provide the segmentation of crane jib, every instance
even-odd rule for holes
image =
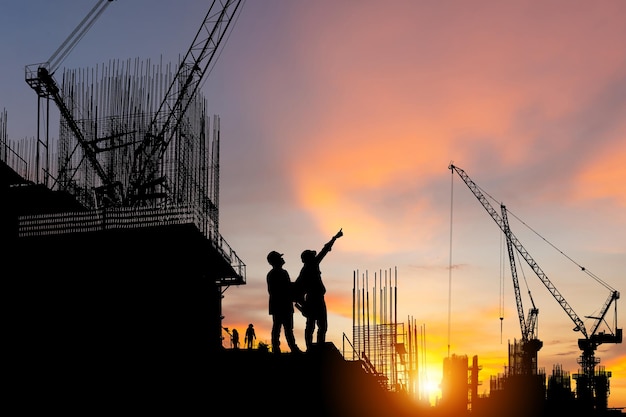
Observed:
[[[156,169],[183,118],[188,107],[196,93],[200,84],[220,45],[242,1],[238,0],[230,0],[223,3],[221,9],[214,11],[213,6],[217,2],[213,2],[181,64],[149,126],[147,135],[135,152],[130,177],[129,204],[133,205],[145,195],[158,195],[153,192],[147,192],[155,178],[159,177]],[[205,31],[209,35],[201,41],[198,40]]]
[[[617,329],[617,324],[615,321],[616,334],[612,335],[603,335],[603,337],[598,337],[596,333],[599,327],[612,303],[619,298],[619,292],[612,291],[601,310],[600,316],[596,318],[596,322],[592,328],[591,332],[588,333],[584,323],[542,270],[537,263],[505,224],[503,220],[489,202],[480,189],[468,175],[464,170],[450,163],[449,168],[453,173],[456,172],[461,178],[497,224],[507,237],[507,241],[510,242],[529,265],[548,290],[575,324],[574,331],[580,331],[584,336],[584,340],[591,340],[602,341],[602,343],[621,343],[621,329]]]

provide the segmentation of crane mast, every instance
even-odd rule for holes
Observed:
[[[514,250],[512,242],[511,233],[508,221],[507,211],[505,205],[501,204],[501,208],[503,229],[506,239],[515,296],[522,338],[520,343],[521,345],[521,369],[519,370],[522,375],[533,375],[537,374],[537,353],[543,346],[543,342],[537,338],[537,318],[538,312],[529,290],[529,295],[532,305],[527,318],[524,318],[523,306],[517,273]]]
[[[510,237],[511,233],[508,221],[507,210],[505,205],[501,204],[502,217],[504,228],[504,233],[507,238],[507,248],[510,262],[510,266],[512,274],[519,320],[523,340],[527,341],[532,339],[536,339],[537,335],[537,317],[539,311],[535,305],[529,290],[528,293],[532,306],[529,310],[528,315],[525,320],[524,317],[523,308],[515,259],[512,241]]]
[[[242,0],[213,1],[206,15],[203,22],[183,60],[165,96],[153,118],[144,139],[135,150],[133,162],[129,180],[128,205],[145,204],[151,200],[159,199],[167,197],[167,180],[160,172],[159,166],[162,158],[177,130],[183,121],[185,113],[194,96],[228,29]],[[218,2],[222,8],[214,7]]]
[[[511,233],[508,222],[505,205],[501,205],[502,218],[503,224],[503,230],[506,237],[507,247],[509,258],[515,296],[518,315],[522,337],[522,340],[528,340],[529,336],[529,331],[528,326],[524,317],[523,305],[519,286],[519,282],[513,248],[510,237]]]

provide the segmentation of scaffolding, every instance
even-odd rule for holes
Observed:
[[[72,115],[59,118],[59,139],[10,141],[7,137],[7,112],[0,113],[0,159],[23,178],[25,183],[43,185],[51,190],[64,192],[74,197],[85,213],[66,213],[63,218],[36,216],[32,218],[23,217],[18,228],[20,236],[81,231],[103,230],[111,228],[137,228],[186,222],[193,223],[245,282],[245,265],[219,233],[219,155],[220,121],[218,116],[214,116],[211,124],[206,112],[207,102],[199,91],[191,100],[175,130],[167,134],[172,138],[158,162],[158,174],[166,178],[164,198],[156,199],[132,206],[113,206],[102,200],[103,193],[98,193],[98,189],[104,185],[94,163],[123,191],[129,188],[136,150],[150,135],[149,129],[154,129],[155,112],[174,77],[177,65],[154,64],[136,60],[112,61],[94,68],[63,70],[60,88]],[[39,97],[39,105],[48,107],[51,100]],[[79,141],[71,124],[82,132],[83,136]],[[90,149],[95,150],[95,160],[85,155]]]
[[[0,161],[10,168],[21,177],[23,183],[30,183],[33,178],[33,173],[29,166],[29,160],[35,160],[36,144],[34,140],[20,139],[22,140],[12,140],[8,138],[8,114],[5,108],[0,113]]]
[[[419,390],[417,375],[418,366],[417,357],[417,337],[415,333],[415,326],[409,325],[408,333],[403,323],[397,323],[397,271],[386,270],[374,275],[373,295],[370,300],[369,281],[368,271],[360,276],[358,271],[354,271],[353,304],[353,360],[360,360],[365,370],[376,377],[380,385],[390,391],[405,392],[415,395]]]
[[[65,70],[62,77],[62,92],[70,106],[73,119],[85,135],[85,140],[95,151],[98,162],[112,183],[118,184],[122,191],[130,189],[131,173],[138,148],[144,143],[155,128],[150,122],[160,119],[155,114],[165,92],[174,79],[177,66],[143,62],[136,59],[124,61],[115,60],[91,69]],[[206,209],[214,220],[218,220],[219,172],[219,118],[214,115],[212,136],[209,132],[210,124],[206,114],[206,101],[199,92],[193,97],[183,116],[183,122],[178,125],[166,150],[158,162],[158,173],[168,180],[162,188],[167,189],[167,199],[158,204],[187,204]],[[67,118],[62,118],[60,128],[56,162],[58,175],[53,181],[59,189],[70,191],[88,208],[97,208],[103,205],[94,191],[104,185],[70,127]]]
[[[125,61],[113,60],[93,68],[65,69],[62,74],[61,91],[70,112],[70,117],[60,117],[58,139],[12,142],[2,133],[2,160],[25,177],[54,190],[65,191],[72,195],[88,210],[97,210],[107,206],[98,190],[105,185],[96,170],[101,168],[122,193],[130,188],[131,174],[138,147],[145,142],[155,128],[153,120],[161,120],[155,113],[180,64],[176,65],[129,59]],[[212,229],[218,231],[219,219],[219,156],[220,120],[216,114],[211,123],[206,111],[207,103],[200,91],[191,98],[180,123],[173,132],[168,132],[172,138],[158,162],[158,173],[167,181],[162,186],[165,198],[144,201],[142,206],[161,208],[190,207],[200,216],[204,216]],[[6,132],[7,118],[5,110],[0,119],[1,132]],[[84,135],[82,144],[72,128],[73,122]],[[87,156],[86,146],[95,153],[95,162]],[[49,98],[40,103],[40,107],[49,107]]]

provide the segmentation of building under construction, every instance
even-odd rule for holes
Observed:
[[[539,367],[537,354],[543,344],[532,331],[531,336],[508,344],[508,363],[502,374],[489,377],[489,395],[479,395],[479,388],[482,384],[479,374],[482,368],[478,361],[478,356],[473,356],[470,364],[467,356],[453,354],[443,360],[442,378],[440,382],[441,396],[436,405],[438,412],[448,415],[471,415],[486,417],[506,415],[524,417],[569,415],[582,410],[589,416],[617,416],[622,414],[620,409],[608,409],[609,380],[612,374],[600,366],[594,373],[593,385],[596,392],[591,399],[586,389],[589,384],[577,383],[577,389],[572,391],[571,376],[559,365],[555,365],[551,375],[547,377],[545,370]],[[428,399],[421,388],[425,380],[424,342],[425,336],[412,319],[407,319],[407,328],[397,320],[397,271],[388,270],[373,274],[370,292],[370,274],[355,272],[353,279],[353,333],[350,354],[347,358],[360,361],[366,372],[375,377],[379,384],[389,391],[403,393],[419,404],[427,405]],[[583,378],[587,373],[582,371],[572,377],[575,379]]]
[[[360,361],[366,371],[375,377],[381,386],[390,391],[403,393],[416,402],[427,402],[424,393],[420,391],[422,377],[418,360],[418,348],[423,339],[423,335],[418,333],[418,327],[413,319],[407,317],[407,324],[398,321],[397,312],[397,270],[390,269],[373,274],[371,286],[369,273],[354,272],[353,283],[353,329],[350,359]]]
[[[94,68],[55,71],[54,57],[42,64],[26,65],[25,78],[37,95],[38,114],[32,118],[38,134],[33,140],[13,140],[7,137],[8,111],[0,115],[1,167],[3,211],[0,224],[6,271],[16,275],[4,280],[5,305],[10,313],[5,346],[11,359],[9,373],[17,402],[45,404],[52,410],[57,405],[71,413],[89,404],[102,404],[102,409],[119,410],[121,406],[180,409],[180,399],[209,388],[198,381],[211,374],[210,354],[222,351],[221,302],[224,286],[246,284],[245,265],[219,233],[219,118],[206,115],[206,100],[197,88],[240,2],[230,1],[211,6],[188,53],[177,65],[139,61],[113,61]],[[58,126],[58,138],[51,137],[51,126]],[[92,11],[110,4],[100,0]]]

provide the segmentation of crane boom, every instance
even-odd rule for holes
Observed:
[[[48,71],[53,74],[69,53],[77,43],[86,33],[113,0],[98,0],[94,6],[67,38],[51,56],[46,63]]]
[[[234,18],[241,0],[228,0],[220,2],[213,1],[191,45],[178,69],[177,73],[171,83],[165,96],[151,122],[144,140],[136,147],[129,183],[129,204],[155,197],[162,197],[164,193],[147,193],[153,186],[164,184],[165,178],[158,175],[159,162],[163,156],[183,119],[184,114],[196,93],[209,65],[213,60],[227,30]],[[217,2],[223,6],[218,10],[213,9]]]
[[[591,332],[592,335],[595,334],[598,328],[604,319],[612,303],[619,298],[619,293],[616,291],[612,291],[609,296],[605,302],[603,307],[600,312],[600,316],[594,317],[596,320]]]
[[[502,219],[488,201],[479,188],[462,169],[450,163],[449,168],[458,174],[470,189],[500,228],[507,236],[507,240],[510,240],[520,254],[526,261],[536,274],[548,290],[575,324],[574,331],[580,331],[587,339],[588,335],[583,322],[566,300],[552,283],[536,262],[521,244],[512,232],[506,232],[504,223]]]
[[[53,76],[57,68],[97,19],[113,0],[98,0],[91,10],[46,62],[25,66],[25,80],[37,94],[40,99],[52,99],[58,107],[63,118],[74,135],[78,143],[82,148],[85,155],[103,184],[101,188],[109,190],[107,194],[114,194],[113,190],[118,184],[114,183],[97,159],[97,151],[86,138],[84,133],[80,128],[75,119]],[[62,174],[67,168],[67,164],[60,169]]]
[[[86,139],[82,131],[79,127],[74,118],[71,111],[65,103],[64,99],[60,92],[59,88],[51,74],[48,71],[46,67],[42,66],[37,69],[37,78],[48,96],[52,98],[57,105],[61,114],[66,121],[69,127],[75,136],[77,141],[82,147],[85,155],[104,184],[110,184],[111,180],[97,159],[95,150]]]

